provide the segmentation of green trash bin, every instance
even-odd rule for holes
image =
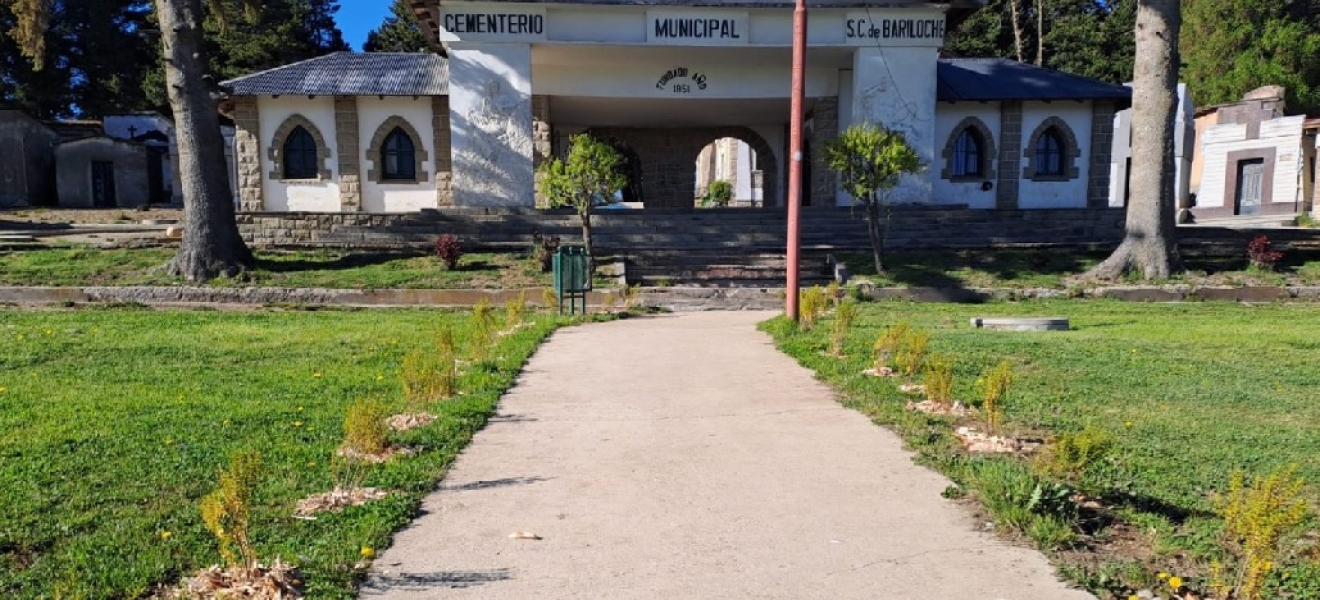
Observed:
[[[561,246],[553,257],[553,288],[558,300],[558,313],[563,314],[565,299],[569,303],[570,314],[577,314],[577,306],[580,299],[582,313],[587,314],[587,295],[591,288],[591,278],[589,266],[590,257],[586,253],[585,248],[580,246]]]

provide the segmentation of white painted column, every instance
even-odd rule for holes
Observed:
[[[450,43],[449,60],[449,86],[454,205],[459,206],[503,206],[534,207],[533,132],[531,98],[531,72],[530,43],[471,43]]]
[[[926,170],[918,175],[904,177],[891,196],[892,201],[899,203],[931,203],[933,177],[939,172],[936,156],[935,123],[937,47],[860,47],[854,56],[851,123],[872,122],[902,132],[926,165]]]

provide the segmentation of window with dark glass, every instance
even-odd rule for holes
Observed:
[[[383,173],[383,180],[416,180],[415,146],[411,137],[400,128],[396,127],[385,139],[382,147]]]
[[[1055,128],[1051,128],[1041,134],[1037,141],[1035,151],[1035,175],[1040,176],[1064,176],[1064,159],[1062,138]]]
[[[312,135],[303,126],[298,126],[286,138],[283,148],[283,174],[285,179],[314,179],[318,177],[320,172],[317,153],[317,145]]]
[[[952,172],[954,177],[978,177],[983,175],[981,162],[982,150],[982,142],[977,134],[971,128],[962,130],[955,142],[953,156],[954,163]]]

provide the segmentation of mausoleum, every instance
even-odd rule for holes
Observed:
[[[793,8],[786,0],[565,0],[554,2],[414,0],[415,8],[433,45],[432,52],[409,54],[333,54],[225,82],[231,93],[222,110],[234,119],[237,193],[240,210],[395,213],[438,207],[535,207],[535,168],[550,155],[564,151],[572,134],[587,132],[608,140],[627,158],[628,185],[623,198],[645,208],[693,207],[698,185],[698,158],[713,141],[732,138],[744,144],[754,169],[724,169],[754,178],[756,206],[783,207],[786,196]],[[808,33],[803,200],[809,206],[849,205],[822,161],[820,148],[850,124],[870,121],[902,131],[929,165],[923,174],[903,180],[896,201],[982,209],[1101,208],[1108,206],[1114,114],[1130,103],[1130,89],[1007,60],[940,57],[946,30],[983,3],[974,0],[924,1],[812,0]]]

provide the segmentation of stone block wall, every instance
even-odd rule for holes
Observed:
[[[1091,208],[1102,208],[1108,206],[1112,156],[1112,146],[1114,139],[1114,125],[1115,107],[1112,102],[1094,101],[1092,107],[1092,124],[1087,195],[1087,206]]]
[[[533,168],[536,169],[553,155],[553,131],[550,122],[550,96],[544,95],[532,95],[533,140]],[[540,192],[540,176],[538,172],[535,176],[536,187],[535,200],[535,206],[542,207],[548,206],[548,201]]]
[[[235,129],[235,142],[239,204],[242,211],[260,211],[264,209],[263,186],[263,175],[261,171],[261,153],[260,120],[257,99],[253,97],[235,97],[234,102],[233,117]]]
[[[334,102],[336,137],[336,152],[338,159],[339,189],[341,205],[341,210],[345,212],[357,212],[362,210],[361,181],[361,171],[359,162],[359,122],[356,96],[336,96]]]
[[[447,96],[433,96],[432,101],[432,126],[436,150],[434,164],[437,205],[441,207],[453,206],[453,174],[451,144],[449,100]]]
[[[811,143],[811,154],[808,158],[811,162],[811,179],[809,183],[810,205],[815,206],[834,206],[836,197],[836,177],[825,162],[824,153],[825,146],[838,136],[838,97],[833,97],[815,98],[812,118],[813,124]]]
[[[1022,167],[1022,141],[1023,107],[1021,102],[1002,102],[999,137],[999,162],[998,184],[996,196],[996,208],[1002,210],[1012,210],[1018,208]]]

